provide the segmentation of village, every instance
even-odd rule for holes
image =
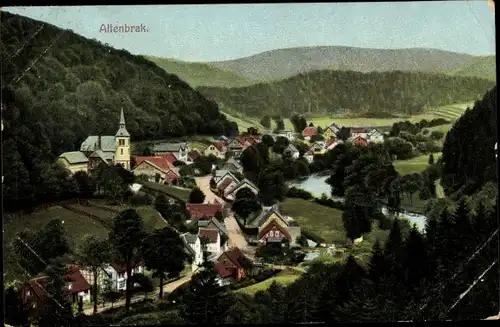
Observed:
[[[192,149],[189,142],[156,143],[149,150],[151,155],[132,155],[131,136],[126,128],[125,116],[122,108],[116,136],[89,136],[81,145],[80,151],[66,152],[59,155],[58,162],[72,174],[83,172],[89,174],[101,165],[120,165],[142,180],[129,186],[133,192],[145,192],[154,195],[164,193],[172,202],[180,200],[168,190],[176,189],[190,190],[182,186],[182,167],[194,166],[197,159],[203,156],[218,158],[219,164],[212,165],[211,173],[205,174],[198,169],[192,170],[195,186],[205,194],[203,203],[184,203],[190,218],[185,223],[197,225],[197,232],[178,233],[192,257],[189,274],[179,281],[185,282],[203,266],[204,261],[213,262],[219,286],[233,285],[271,268],[304,270],[302,263],[316,259],[321,253],[313,248],[320,247],[333,254],[336,244],[317,243],[302,234],[300,225],[291,217],[281,213],[279,203],[271,206],[264,206],[248,221],[244,221],[233,212],[231,204],[242,194],[259,196],[259,188],[251,181],[244,177],[243,167],[239,159],[243,151],[250,146],[260,143],[265,135],[271,136],[273,140],[286,139],[288,144],[281,154],[295,161],[302,157],[311,163],[315,155],[322,154],[344,142],[365,146],[369,143],[383,142],[384,136],[378,130],[355,127],[343,127],[333,122],[320,133],[321,128],[308,126],[300,134],[290,131],[262,134],[256,129],[249,130],[235,137],[220,136],[202,149]],[[75,263],[68,267],[68,289],[72,295],[73,302],[90,303],[94,278],[92,271]],[[97,280],[99,290],[109,283],[118,293],[126,289],[126,267],[122,264],[110,262],[106,268],[99,272]],[[22,290],[23,298],[35,307],[43,307],[43,284],[45,277],[31,279]],[[256,252],[266,253],[262,248],[276,249],[285,248],[289,251],[298,251],[300,257],[292,263],[276,262],[276,257],[256,256]],[[133,274],[146,272],[141,257],[134,261]],[[168,291],[172,291],[181,284],[177,281],[163,286]],[[348,131],[348,138],[342,140],[339,136],[340,130]],[[297,147],[307,147],[307,151],[301,155]],[[161,186],[169,187],[165,193]]]

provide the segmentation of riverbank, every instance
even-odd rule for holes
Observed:
[[[317,197],[321,197],[323,193],[328,197],[338,201],[343,202],[343,198],[339,197],[332,197],[330,185],[325,182],[330,175],[317,174],[313,174],[306,179],[298,181],[294,181],[288,182],[288,186],[292,187],[292,186],[306,191]],[[407,219],[411,225],[416,224],[420,231],[424,231],[427,218],[423,213],[423,204],[421,207],[422,212],[415,212],[407,209],[415,209],[418,202],[411,199],[402,199],[407,201],[403,201],[401,212],[396,216],[399,218]],[[381,208],[384,215],[389,215],[389,210],[385,206]],[[404,204],[409,201],[408,205]]]

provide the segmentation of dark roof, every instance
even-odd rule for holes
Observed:
[[[226,195],[232,193],[241,186],[245,185],[246,184],[258,191],[259,190],[257,186],[252,182],[246,178],[245,178],[227,192]]]
[[[122,273],[126,272],[126,263],[116,262],[115,263],[111,263],[110,266],[118,273]],[[136,257],[136,258],[132,260],[132,268],[136,268],[143,264],[143,262],[142,258]]]
[[[227,229],[226,228],[223,223],[221,223],[215,218],[210,219],[212,220],[199,220],[198,222],[198,226],[201,227],[205,227],[207,226],[212,222],[222,234],[228,235]]]
[[[204,218],[211,218],[215,216],[217,212],[221,212],[223,208],[223,205],[219,203],[211,203],[199,204],[189,203],[187,204],[186,205],[186,209],[190,215],[192,220],[193,219],[197,219],[196,220]]]
[[[234,247],[223,253],[219,258],[223,255],[225,254],[237,268],[239,268],[246,269],[251,267],[252,266],[252,262],[247,258],[239,248],[235,247]]]
[[[231,178],[227,177],[226,177],[219,186],[218,189],[222,191],[223,191],[234,181]]]
[[[365,133],[366,131],[367,130],[363,127],[352,127],[351,129],[351,133]]]
[[[193,150],[189,152],[188,155],[192,160],[195,160],[201,156],[201,155],[197,150]]]
[[[286,221],[276,208],[272,207],[271,208],[265,211],[263,210],[257,218],[253,221],[252,225],[256,227],[260,227],[270,216],[274,213],[280,218],[287,224],[288,224]]]
[[[210,243],[216,243],[219,234],[218,230],[215,229],[199,228],[198,237],[208,239]]]
[[[181,149],[183,150],[187,148],[187,143],[183,142],[184,143],[165,143],[155,144],[153,147],[153,152],[176,152],[180,150]]]

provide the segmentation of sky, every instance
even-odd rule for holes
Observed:
[[[370,48],[434,48],[477,55],[495,54],[495,17],[486,0],[460,1],[349,3],[310,3],[187,5],[104,6],[52,7],[11,7],[2,9],[68,29],[88,38],[93,38],[119,49],[125,49],[132,53],[177,59],[187,61],[219,61],[240,58],[275,49],[305,46],[320,46],[337,45]],[[143,25],[145,31],[124,33],[104,32],[103,24],[124,25]]]

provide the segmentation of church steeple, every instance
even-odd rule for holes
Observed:
[[[115,136],[118,136],[129,137],[130,135],[126,128],[125,123],[124,112],[122,107],[121,110],[119,125],[119,129],[116,134]]]

